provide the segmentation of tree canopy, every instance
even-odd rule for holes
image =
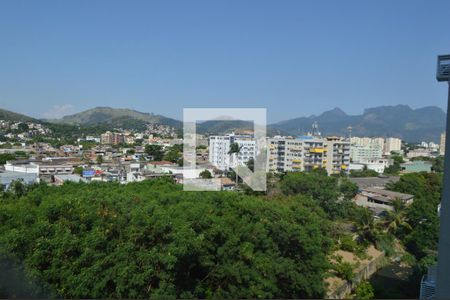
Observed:
[[[400,233],[400,237],[403,241],[409,250],[417,259],[421,259],[429,255],[435,256],[437,249],[438,239],[439,219],[437,211],[438,206],[441,200],[442,182],[442,173],[430,173],[422,172],[420,173],[411,173],[403,175],[398,182],[388,184],[387,188],[391,190],[412,194],[415,196],[413,203],[405,210],[405,217],[408,221],[408,224],[414,229],[408,232]]]
[[[357,191],[357,185],[353,183],[344,177],[327,176],[326,170],[318,169],[311,172],[291,172],[286,174],[281,180],[279,186],[284,195],[296,195],[298,194],[308,196],[327,212],[328,216],[334,219],[349,213],[353,206],[347,201],[354,197]]]
[[[164,155],[163,147],[161,145],[151,144],[150,144],[145,146],[145,153],[148,155],[152,156],[154,161],[160,161],[163,159]]]
[[[165,179],[121,185],[117,183],[68,183],[61,186],[38,185],[31,188],[22,196],[9,195],[0,201],[0,259],[8,258],[10,263],[1,265],[24,272],[23,282],[36,283],[46,296],[69,298],[213,298],[318,298],[324,295],[324,275],[329,266],[326,258],[331,250],[332,243],[329,237],[329,223],[321,208],[307,197],[296,196],[268,199],[229,192],[183,192],[182,188]],[[0,297],[16,296],[17,292],[4,286],[0,288]]]

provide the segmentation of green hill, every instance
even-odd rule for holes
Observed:
[[[150,113],[145,113],[129,109],[122,109],[106,107],[98,107],[75,114],[66,116],[60,119],[47,120],[50,122],[54,123],[86,125],[87,126],[103,124],[107,124],[112,127],[131,128],[137,128],[145,127],[145,124],[158,124],[171,126],[177,128],[181,128],[182,124],[180,121],[163,116]]]
[[[31,122],[40,123],[41,121],[37,119],[21,114],[10,111],[4,109],[0,109],[0,120],[14,121],[17,122]]]

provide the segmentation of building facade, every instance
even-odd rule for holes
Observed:
[[[113,133],[108,131],[102,134],[100,140],[101,140],[101,144],[112,145],[110,144],[115,145],[124,143],[125,141],[124,135],[119,133]]]
[[[385,140],[381,137],[352,137],[351,140],[351,145],[362,146],[377,145],[383,149],[384,149]]]
[[[397,138],[389,137],[390,138],[386,138],[385,143],[384,151],[386,155],[390,155],[392,151],[393,152],[397,152],[401,151],[401,146],[402,142],[401,139]]]
[[[243,165],[256,155],[256,142],[251,136],[231,135],[227,135],[223,136],[211,136],[209,139],[209,162],[211,163],[219,169],[223,170],[227,170],[232,167],[236,167],[238,165]],[[231,144],[237,143],[240,149],[239,153],[235,154],[229,154]]]
[[[368,170],[373,170],[380,174],[384,172],[385,169],[393,164],[393,160],[388,158],[372,158],[370,159],[366,159],[362,160],[359,162],[350,164],[350,170],[363,170],[365,166]]]
[[[365,160],[373,159],[377,158],[381,158],[383,154],[383,149],[381,145],[377,143],[369,143],[371,144],[363,145],[352,145],[351,148],[350,154],[350,158],[352,162],[361,162]]]
[[[340,138],[325,138],[327,139],[309,136],[294,139],[281,137],[271,138],[268,139],[267,171],[272,172],[309,171],[319,168],[326,169],[328,174],[337,174],[343,171],[347,173],[350,160],[350,143]]]

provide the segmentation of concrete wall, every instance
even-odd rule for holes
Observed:
[[[376,272],[385,265],[385,253],[381,252],[378,256],[372,257],[370,260],[362,262],[360,266],[355,270],[355,276],[351,282],[343,280],[330,292],[326,296],[326,298],[331,299],[344,299],[349,298],[349,296],[352,292],[357,287],[360,282],[368,279]]]

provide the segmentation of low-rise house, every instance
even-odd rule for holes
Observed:
[[[349,168],[350,172],[352,170],[362,171],[365,167],[369,170],[373,170],[380,174],[384,172],[386,168],[393,164],[393,160],[392,159],[384,158],[366,158],[368,159],[361,160],[358,162],[354,162],[350,163]]]
[[[393,210],[393,201],[398,199],[402,201],[406,206],[412,203],[414,196],[410,194],[406,194],[387,190],[378,188],[367,187],[360,190],[355,200],[356,204],[365,207],[377,209],[381,208],[385,210]]]
[[[127,175],[126,181],[127,183],[134,182],[139,182],[145,180],[149,180],[164,177],[168,177],[175,178],[176,174],[164,173],[156,173],[150,172],[143,170],[145,171],[135,172],[128,172]]]
[[[146,168],[156,167],[169,166],[177,166],[177,164],[173,162],[169,161],[161,160],[163,161],[153,161],[149,162],[146,164]]]
[[[71,155],[78,154],[80,150],[81,149],[77,146],[71,145],[64,145],[60,147],[60,151],[65,155]]]
[[[382,189],[385,187],[387,183],[393,183],[397,182],[400,178],[399,176],[383,176],[381,175],[377,177],[350,177],[349,180],[356,184],[358,186],[359,190],[361,190],[365,188],[378,188]]]
[[[201,173],[206,170],[208,170],[212,175],[215,169],[211,166],[207,166],[203,167],[199,166],[196,166],[196,168],[186,168],[178,166],[161,166],[162,170],[167,172],[171,174],[177,174],[182,175],[184,179],[191,179],[200,178],[200,173]]]
[[[219,179],[221,180],[221,190],[234,190],[235,188],[235,182],[233,182],[230,178],[224,177]]]
[[[197,149],[196,152],[196,159],[197,163],[207,163],[209,160],[209,153],[208,149]]]
[[[65,174],[72,174],[73,170],[73,166],[71,164],[65,163],[54,162],[48,161],[50,162],[44,162],[38,165],[39,171],[39,175],[46,175]]]

